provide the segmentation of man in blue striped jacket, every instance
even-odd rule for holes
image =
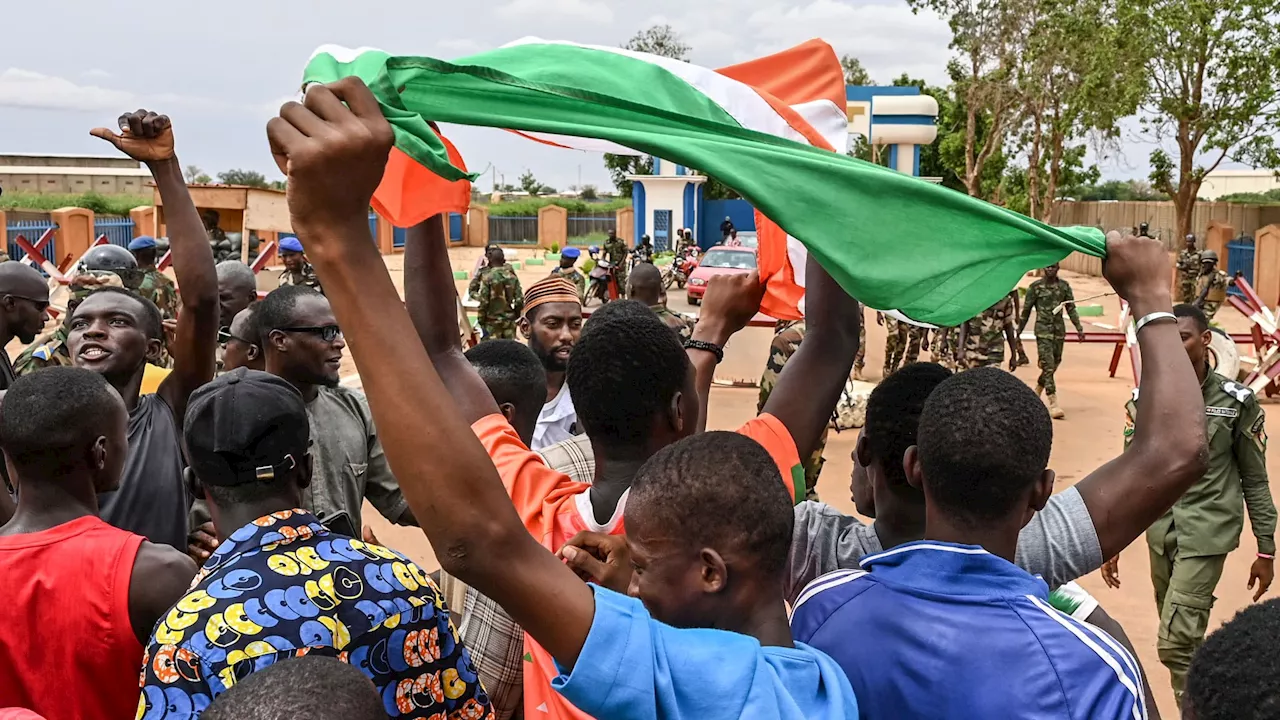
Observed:
[[[798,597],[792,620],[794,639],[829,653],[846,672],[858,698],[863,718],[996,718],[1147,719],[1141,676],[1134,658],[1106,633],[1051,608],[1045,582],[1012,564],[1019,532],[1052,493],[1054,473],[1046,470],[1052,441],[1051,418],[1032,390],[1015,377],[996,368],[978,368],[947,379],[930,394],[920,418],[917,447],[908,450],[904,463],[909,483],[922,489],[926,500],[926,539],[862,558],[860,570],[844,570],[818,578]],[[1171,324],[1146,330],[1176,332]]]

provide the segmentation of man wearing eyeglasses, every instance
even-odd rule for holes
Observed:
[[[361,392],[340,386],[339,374],[345,343],[327,298],[306,286],[285,286],[272,292],[256,306],[255,318],[267,371],[284,379],[297,388],[305,400],[312,433],[313,483],[304,491],[304,505],[332,530],[359,536],[362,525],[361,509],[365,498],[389,521],[403,525],[417,524],[386,461],[366,399]]]
[[[29,345],[41,331],[48,319],[49,289],[42,275],[33,268],[22,262],[8,261],[0,263],[0,347],[4,347],[15,337]],[[0,390],[7,390],[17,376],[7,352],[0,352]]]

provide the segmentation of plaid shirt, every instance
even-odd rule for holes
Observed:
[[[468,650],[490,699],[497,720],[509,720],[522,717],[523,699],[523,662],[524,654],[523,629],[494,601],[446,573],[441,572],[441,589],[449,606],[461,620],[458,625],[459,639]],[[576,482],[590,483],[594,476],[595,463],[590,442],[584,434],[544,448],[539,452],[549,467],[567,475]]]

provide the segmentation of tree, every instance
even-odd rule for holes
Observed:
[[[260,188],[265,188],[269,187],[264,175],[257,171],[237,169],[230,170],[218,173],[218,179],[220,183],[231,185],[239,185]]]
[[[936,122],[937,136],[932,144],[920,147],[920,176],[941,178],[940,185],[962,192],[966,190],[963,180],[964,160],[964,127],[966,115],[963,104],[957,103],[950,89],[926,85],[925,80],[909,78],[905,73],[892,81],[892,86],[914,86],[919,88],[922,94],[932,96],[938,102],[939,112]],[[1005,166],[1005,160],[1002,153],[998,153],[987,165],[982,182],[982,197],[987,197],[994,193]]]
[[[553,194],[557,192],[555,188],[548,185],[543,184],[536,180],[531,171],[526,171],[519,177],[520,188],[531,196]]]
[[[1080,201],[1149,201],[1168,200],[1167,196],[1153,190],[1149,183],[1143,180],[1112,180],[1097,184],[1086,184],[1074,185],[1070,183],[1064,183],[1061,195]]]
[[[206,184],[212,181],[209,175],[196,165],[192,164],[186,166],[183,172],[187,183],[190,184]]]
[[[598,192],[596,186],[591,184],[584,184],[578,191],[579,197],[584,200],[594,200],[598,199]]]
[[[841,56],[840,63],[844,70],[845,80],[846,85],[869,86],[874,86],[875,82],[871,77],[858,58],[848,54]]]
[[[1280,133],[1280,51],[1275,43],[1276,19],[1280,14],[1280,0],[1148,0],[1149,41],[1159,48],[1150,60],[1150,86],[1144,104],[1144,126],[1158,141],[1172,137],[1176,146],[1176,159],[1160,148],[1150,155],[1152,187],[1171,196],[1176,210],[1178,238],[1190,233],[1192,213],[1204,177],[1228,159],[1257,167],[1280,168],[1275,136]]]
[[[1117,142],[1120,119],[1136,112],[1144,91],[1146,79],[1145,60],[1152,46],[1141,37],[1145,17],[1134,0],[1035,0],[1027,5],[1029,30],[1016,73],[1017,89],[1021,96],[1021,147],[1027,151],[1026,186],[1026,213],[1045,222],[1050,217],[1060,184],[1080,184],[1085,178],[1080,172],[1085,146],[1070,144],[1087,133],[1104,142]]]
[[[652,54],[683,61],[688,62],[691,47],[685,43],[677,31],[669,24],[653,25],[644,30],[638,32],[623,45],[624,49]]]
[[[929,9],[948,19],[953,38],[950,46],[958,55],[948,65],[956,101],[965,111],[963,145],[960,149],[964,164],[962,179],[966,190],[971,196],[985,197],[987,164],[999,157],[1011,122],[1016,115],[1019,97],[1013,81],[1021,43],[1025,35],[1025,6],[1008,0],[907,0],[912,10]]]

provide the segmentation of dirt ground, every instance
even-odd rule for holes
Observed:
[[[1062,490],[1122,451],[1123,408],[1133,385],[1128,358],[1122,359],[1116,379],[1107,377],[1112,345],[1068,343],[1063,363],[1057,375],[1059,399],[1068,419],[1054,423],[1055,435],[1051,463]],[[1155,647],[1158,617],[1153,600],[1145,542],[1140,538],[1121,554],[1122,589],[1109,590],[1096,572],[1080,581],[1126,629],[1153,684],[1163,718],[1176,717],[1168,675],[1157,659]],[[1216,628],[1252,601],[1246,584],[1256,545],[1247,526],[1240,548],[1229,557],[1218,591],[1211,627]],[[848,488],[851,469],[850,455],[858,432],[832,433],[826,452],[827,462],[818,486],[822,500],[848,513],[855,513]],[[758,379],[765,363],[771,330],[749,327],[731,341],[719,371],[721,379]],[[755,414],[757,389],[714,387],[710,407],[709,429],[733,429]],[[363,516],[383,542],[404,551],[428,569],[439,567],[425,538],[417,529],[391,527],[368,505]],[[1116,297],[1082,300],[1110,290],[1103,280],[1062,272],[1083,304],[1101,304],[1103,316],[1084,319],[1088,330],[1091,322],[1115,325],[1120,306]],[[883,363],[885,332],[868,311],[867,376],[878,380]],[[1227,305],[1218,314],[1218,322],[1230,332],[1247,332],[1248,321]],[[480,250],[468,248],[450,250],[455,269],[471,271]],[[1033,365],[1017,369],[1017,376],[1033,386],[1037,375],[1034,342],[1023,340]],[[524,286],[548,274],[551,264],[523,267],[518,273]],[[668,306],[680,312],[696,314],[697,309],[686,304],[683,292],[672,291]],[[402,255],[388,256],[387,263],[397,287],[402,288]],[[273,288],[279,269],[268,269],[259,276],[262,289]],[[343,364],[343,376],[355,375],[355,366],[348,355]],[[1280,472],[1280,461],[1273,452],[1268,464],[1272,473]],[[517,259],[526,260],[536,251],[520,250]],[[15,356],[22,349],[15,344],[7,349]],[[458,281],[459,290],[465,291],[466,281]]]

